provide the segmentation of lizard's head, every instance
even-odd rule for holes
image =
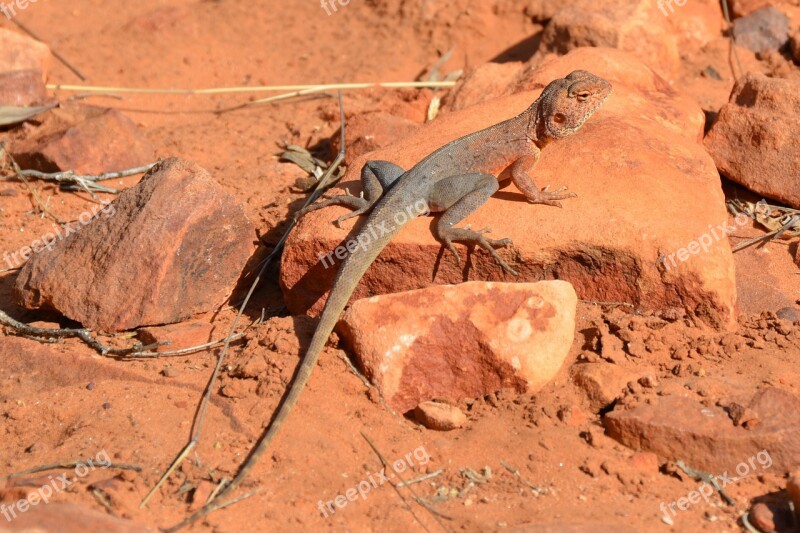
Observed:
[[[544,90],[541,97],[540,122],[544,129],[543,133],[550,138],[560,138],[568,136],[576,132],[584,123],[602,104],[611,93],[612,88],[609,82],[587,71],[578,70],[571,73],[564,78],[553,81]]]

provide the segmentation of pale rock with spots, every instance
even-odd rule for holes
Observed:
[[[359,365],[394,409],[404,413],[425,401],[439,398],[453,404],[462,399],[480,397],[503,388],[510,388],[522,393],[535,393],[552,380],[561,368],[573,342],[577,296],[571,283],[556,280],[533,283],[470,282],[457,285],[445,285],[358,300],[343,316],[339,329],[344,339],[353,348]]]

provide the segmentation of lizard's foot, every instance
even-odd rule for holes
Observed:
[[[511,238],[505,238],[497,240],[485,238],[484,234],[492,231],[488,227],[477,231],[473,231],[465,228],[451,228],[439,235],[445,245],[455,258],[458,265],[460,266],[461,260],[453,244],[453,241],[462,242],[468,244],[476,244],[491,254],[504,271],[516,276],[519,274],[508,265],[496,251],[496,248],[503,248],[512,244]]]
[[[323,200],[310,205],[298,212],[295,216],[296,221],[310,212],[333,205],[341,205],[353,209],[354,211],[338,218],[334,222],[339,228],[343,221],[360,215],[365,213],[372,207],[372,203],[360,196],[342,195],[327,197]]]
[[[527,198],[530,203],[548,205],[558,207],[562,207],[560,200],[564,200],[570,198],[577,197],[577,194],[572,192],[566,193],[567,187],[563,186],[552,192],[549,191],[549,185],[532,195],[528,195]]]

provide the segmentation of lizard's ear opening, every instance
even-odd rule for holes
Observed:
[[[552,118],[553,122],[560,125],[565,123],[566,121],[566,117],[564,114],[560,113],[556,113]]]

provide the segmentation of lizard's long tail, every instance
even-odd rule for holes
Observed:
[[[411,220],[425,210],[415,206],[399,205],[395,202],[388,202],[382,206],[379,202],[359,231],[354,240],[360,246],[344,260],[338,272],[312,339],[287,393],[263,436],[233,480],[215,501],[220,500],[222,495],[231,491],[243,480],[269,446],[296,403],[311,374],[322,351],[341,314],[364,273],[396,233]]]

